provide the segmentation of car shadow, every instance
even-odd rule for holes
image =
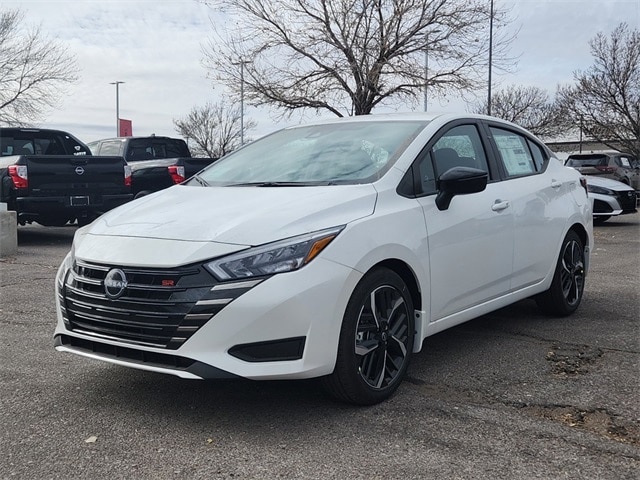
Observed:
[[[46,227],[30,225],[18,226],[17,231],[18,247],[29,246],[63,245],[66,244],[71,245],[75,233],[77,229],[77,225],[69,225],[61,227]]]

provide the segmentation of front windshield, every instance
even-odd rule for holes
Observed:
[[[256,141],[216,162],[199,174],[200,179],[210,185],[324,184],[365,183],[378,179],[386,172],[404,149],[426,125],[425,121],[365,121],[306,126],[282,130]]]

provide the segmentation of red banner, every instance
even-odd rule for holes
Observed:
[[[132,136],[132,120],[124,119],[119,119],[119,136],[122,137],[128,137]]]

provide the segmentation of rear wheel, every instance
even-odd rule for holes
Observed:
[[[354,290],[346,309],[340,335],[336,365],[334,372],[323,380],[324,387],[338,399],[354,404],[369,405],[381,402],[391,396],[401,383],[408,367],[414,339],[414,313],[412,300],[407,287],[403,280],[394,272],[385,268],[378,268],[366,274]]]
[[[540,309],[545,313],[551,315],[565,316],[574,312],[580,304],[585,284],[585,262],[584,247],[580,238],[574,231],[569,231],[563,241],[556,267],[553,280],[549,290],[537,296],[536,301]]]

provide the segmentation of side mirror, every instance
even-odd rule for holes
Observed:
[[[440,211],[448,209],[451,201],[454,196],[459,195],[475,193],[483,191],[486,187],[488,180],[488,173],[482,170],[466,167],[453,167],[442,174],[438,180],[438,193],[436,197],[436,205]]]

